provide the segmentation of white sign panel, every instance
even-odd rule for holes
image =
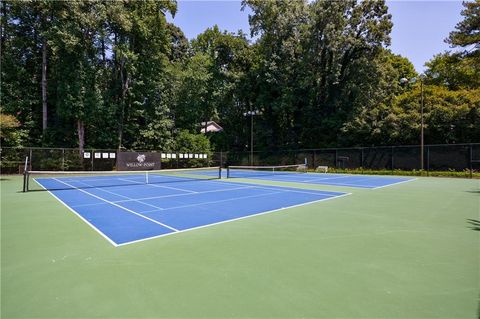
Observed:
[[[94,158],[98,159],[101,158],[101,153],[95,153],[94,156]]]
[[[112,159],[115,159],[116,157],[116,153],[109,153],[109,157]]]
[[[91,158],[91,156],[90,152],[84,152],[83,155],[84,158],[87,159]]]

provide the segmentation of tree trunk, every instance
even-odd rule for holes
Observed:
[[[42,90],[42,128],[44,132],[47,128],[47,118],[48,120],[47,107],[47,43],[46,38],[47,37],[43,36],[42,41],[42,80],[41,84]]]
[[[102,34],[101,41],[101,45],[102,59],[102,63],[104,68],[106,68],[107,67],[106,62],[106,55],[105,40]]]
[[[125,62],[126,64],[125,58],[123,58],[120,64],[120,76],[122,89],[121,92],[121,99],[120,104],[121,106],[118,130],[118,149],[121,149],[123,140],[123,132],[125,117],[125,111],[127,100],[127,92],[129,88],[129,77],[126,70],[125,69]]]
[[[85,130],[84,123],[81,119],[77,120],[77,129],[79,148],[80,155],[82,158],[83,154],[85,141]]]

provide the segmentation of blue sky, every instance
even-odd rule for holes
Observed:
[[[454,28],[457,23],[463,19],[460,13],[463,7],[461,1],[429,0],[423,1],[398,0],[394,1],[387,1],[394,25],[391,35],[392,41],[390,48],[393,52],[406,57],[412,62],[418,72],[423,72],[424,64],[436,54],[449,50],[449,46],[443,41]],[[249,34],[248,14],[250,10],[241,11],[241,1],[185,1],[179,0],[178,5],[178,10],[173,22],[182,29],[188,39],[194,38],[207,28],[216,24],[223,30],[234,32],[240,29]]]

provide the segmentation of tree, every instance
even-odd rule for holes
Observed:
[[[157,137],[169,135],[172,122],[162,120],[158,123],[153,122],[169,115],[167,103],[161,93],[168,80],[166,74],[170,41],[165,16],[165,12],[175,13],[177,4],[173,1],[145,1],[141,2],[130,1],[122,3],[115,2],[114,6],[109,7],[108,18],[108,28],[112,30],[113,46],[113,59],[114,77],[110,90],[112,104],[115,105],[117,123],[118,147],[131,146],[139,147],[144,143],[138,137],[138,133],[145,138],[156,137],[158,145],[165,143]]]
[[[351,112],[376,102],[380,97],[376,97],[380,83],[378,57],[382,51],[382,47],[389,44],[389,35],[392,25],[384,1],[319,1],[308,3],[300,1],[243,1],[253,10],[253,15],[249,18],[253,35],[262,35],[258,42],[259,66],[259,95],[255,104],[264,109],[264,117],[268,126],[264,130],[268,141],[263,145],[274,145],[278,147],[314,147],[336,143],[343,123]]]
[[[465,90],[451,91],[443,87],[430,85],[425,87],[425,142],[428,144],[476,142],[480,133],[479,125],[480,121],[480,90]],[[413,144],[417,144],[420,130],[420,89],[417,85],[414,90],[408,92],[398,97],[394,110],[391,115],[397,116],[397,143]],[[392,135],[393,132],[386,132]]]
[[[225,129],[222,134],[202,136],[212,147],[225,150],[243,150],[250,147],[250,122],[244,113],[257,109],[263,114],[254,118],[255,148],[264,150],[376,144],[416,143],[418,139],[418,84],[401,86],[398,80],[417,76],[413,66],[408,60],[387,50],[392,23],[385,1],[364,0],[328,1],[244,0],[241,5],[252,10],[249,20],[255,43],[250,43],[243,32],[230,33],[213,26],[189,42],[180,28],[166,21],[165,13],[176,13],[176,1],[116,1],[102,0],[59,2],[42,1],[5,1],[0,4],[1,91],[2,113],[14,116],[22,125],[11,130],[22,132],[14,142],[37,146],[156,149],[174,149],[179,140],[196,140],[200,123],[215,120]],[[428,141],[450,142],[473,141],[472,132],[476,133],[478,103],[475,96],[480,82],[478,48],[468,49],[469,44],[478,46],[478,1],[465,3],[464,19],[451,34],[448,40],[451,45],[467,48],[465,52],[440,54],[427,63],[426,96]],[[453,121],[455,126],[448,128],[447,121]]]
[[[405,78],[410,79],[417,76],[413,64],[407,59],[399,55],[394,54],[387,50],[383,50],[376,60],[378,64],[376,76],[378,82],[365,81],[365,83],[375,83],[376,87],[375,92],[372,87],[365,89],[365,93],[362,99],[361,105],[348,114],[348,119],[343,123],[339,137],[340,144],[352,146],[353,145],[361,146],[364,145],[392,145],[398,142],[398,136],[396,120],[398,112],[393,112],[396,102],[397,96],[409,91],[413,88],[412,87],[401,85],[400,79]]]
[[[23,140],[26,134],[25,130],[19,129],[21,127],[21,123],[12,115],[0,113],[0,143],[4,146],[21,146]]]
[[[253,49],[255,56],[251,73],[249,77],[253,84],[252,96],[244,107],[244,112],[250,109],[262,110],[263,115],[256,118],[256,143],[259,148],[292,147],[296,146],[302,131],[301,120],[306,102],[307,88],[303,84],[309,81],[306,77],[304,59],[306,52],[302,40],[306,36],[308,10],[306,1],[253,1],[243,1],[243,7],[249,6],[253,13],[249,18],[251,30],[251,35],[260,37]]]
[[[430,61],[426,63],[427,69],[425,72],[427,76],[427,83],[445,86],[452,90],[456,90],[466,88],[476,88],[480,87],[480,72],[478,72],[480,66],[476,60],[470,56],[465,56],[456,53],[444,52],[446,53],[439,54],[433,57]]]
[[[1,42],[2,81],[1,100],[5,112],[16,114],[30,134],[32,142],[39,143],[47,132],[48,121],[47,82],[48,45],[46,40],[49,34],[48,25],[51,18],[53,7],[52,3],[47,1],[29,2],[2,1],[2,37]]]
[[[238,138],[239,131],[243,128],[238,124],[243,122],[243,114],[247,105],[249,104],[248,100],[251,96],[251,91],[243,92],[245,82],[251,80],[246,77],[251,70],[251,51],[245,36],[240,30],[236,34],[218,30],[218,25],[208,29],[191,42],[192,52],[203,54],[208,57],[208,72],[210,76],[207,84],[210,98],[204,110],[202,121],[214,120],[219,121],[224,128],[226,133],[226,141],[223,141],[220,147],[227,147],[227,141],[235,142],[233,141]],[[219,142],[218,134],[209,137]]]
[[[480,0],[475,0],[471,2],[469,1],[464,1],[462,5],[466,8],[460,14],[464,16],[464,20],[460,21],[456,26],[456,30],[451,32],[446,40],[446,42],[450,44],[454,47],[460,46],[461,47],[476,46],[472,49],[471,54],[477,54],[480,48]]]

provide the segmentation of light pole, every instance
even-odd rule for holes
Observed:
[[[254,137],[253,132],[253,120],[254,116],[260,115],[263,113],[259,110],[251,110],[244,113],[242,114],[246,117],[249,116],[250,118],[250,161],[250,165],[254,166],[253,165],[253,159],[254,145],[253,141]]]
[[[424,82],[425,76],[426,75],[422,74],[419,76],[421,91],[421,119],[420,140],[420,160],[421,168],[423,171],[424,167]],[[414,84],[417,80],[418,79],[414,77],[410,79],[410,80],[406,78],[401,78],[400,81],[401,84],[409,83]]]

